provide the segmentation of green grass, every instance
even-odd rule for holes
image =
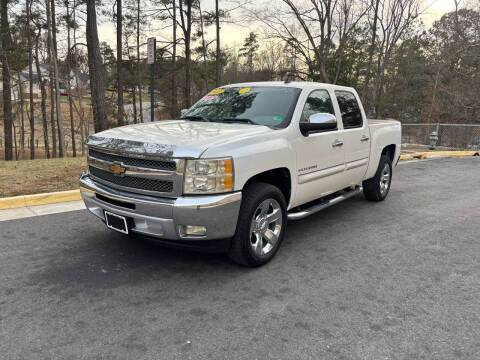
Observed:
[[[86,157],[78,157],[76,158],[38,159],[34,160],[8,161],[0,161],[0,197],[5,197],[30,194],[78,189],[78,180],[81,174],[86,168]]]

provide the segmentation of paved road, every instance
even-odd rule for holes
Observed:
[[[316,359],[480,359],[480,163],[478,159],[443,159],[402,165],[397,168],[389,198],[384,203],[368,203],[360,196],[300,222],[290,224],[285,242],[273,262],[262,268],[254,270],[237,267],[222,256],[191,253],[165,249],[147,241],[135,241],[104,229],[103,225],[83,211],[43,216],[0,223],[0,358],[11,359]]]

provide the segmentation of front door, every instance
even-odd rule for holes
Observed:
[[[298,184],[294,206],[296,206],[339,190],[343,188],[345,180],[343,174],[345,166],[345,161],[344,140],[342,136],[341,131],[338,129],[308,134],[308,136],[299,136],[297,142],[297,170]],[[306,101],[302,112],[300,121],[308,122],[311,115],[317,113],[329,113],[335,115],[331,97],[328,91],[323,89],[319,89],[311,92]]]

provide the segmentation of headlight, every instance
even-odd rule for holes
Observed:
[[[184,194],[205,193],[219,193],[231,191],[233,190],[233,160],[230,158],[224,158],[220,159],[187,160],[184,181]]]

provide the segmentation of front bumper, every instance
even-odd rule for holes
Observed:
[[[84,173],[80,179],[80,189],[83,200],[88,210],[104,222],[104,210],[133,219],[132,232],[168,240],[209,240],[230,238],[235,234],[242,196],[241,192],[237,192],[225,194],[204,196],[189,196],[173,198],[160,198],[121,191],[110,188],[93,181],[88,174]],[[206,235],[198,236],[182,235],[179,230],[179,225],[197,225],[206,227]]]

